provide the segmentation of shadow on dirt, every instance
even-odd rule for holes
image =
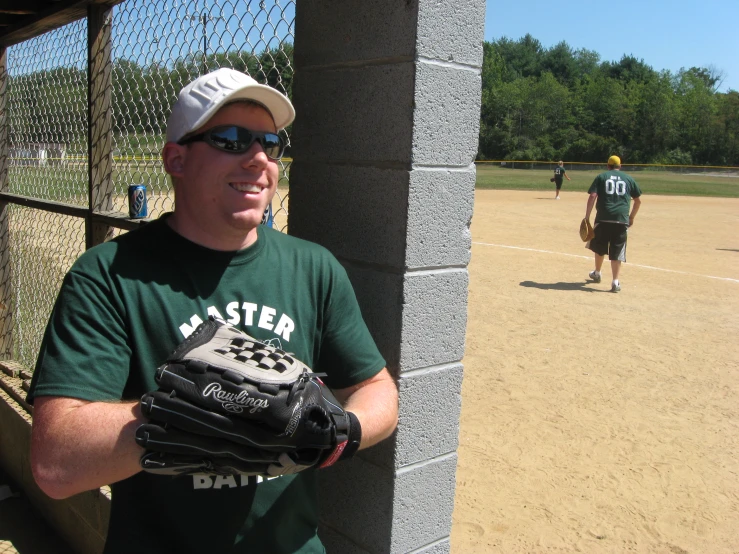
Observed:
[[[531,281],[521,281],[520,286],[524,287],[547,290],[581,291],[593,293],[594,292],[610,292],[609,290],[588,288],[588,285],[595,284],[593,281],[572,283],[565,282],[551,283],[538,283]]]

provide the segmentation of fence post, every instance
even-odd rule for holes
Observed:
[[[290,233],[323,244],[338,256],[350,277],[369,328],[400,387],[400,425],[394,438],[359,453],[355,459],[318,473],[322,482],[320,535],[329,553],[440,553],[449,551],[455,487],[468,281],[471,241],[469,230],[474,194],[480,111],[482,49],[485,3],[481,0],[446,2],[350,1],[296,3],[294,100],[297,113],[293,131],[289,221]]]
[[[112,156],[112,120],[111,95],[112,88],[111,39],[112,7],[93,4],[88,7],[88,172],[89,177],[88,190],[89,212],[85,220],[86,236],[86,248],[90,248],[105,241],[111,232],[111,227],[92,221],[92,213],[112,210],[113,203]]]
[[[0,202],[0,359],[10,359],[12,355],[12,332],[13,306],[11,274],[11,255],[9,249],[9,209],[6,203]],[[0,192],[7,192],[9,187],[8,181],[9,161],[9,118],[7,114],[8,101],[7,97],[8,85],[7,60],[7,48],[0,46]]]

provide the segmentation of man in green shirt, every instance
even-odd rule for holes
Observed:
[[[560,192],[563,182],[563,178],[567,178],[568,182],[571,180],[567,174],[565,169],[563,166],[563,161],[559,161],[557,166],[554,171],[554,176],[552,179],[555,183],[556,191],[555,196],[555,200],[560,200]]]
[[[618,293],[621,289],[619,274],[622,262],[627,261],[625,256],[628,228],[632,226],[641,204],[641,191],[633,178],[621,170],[621,159],[613,154],[607,161],[608,170],[598,175],[590,186],[585,218],[589,220],[593,207],[597,207],[594,228],[595,236],[586,246],[595,253],[595,270],[588,275],[596,284],[601,282],[601,270],[605,255],[608,254],[612,271],[612,279],[611,292]],[[629,212],[632,197],[633,199],[633,209]]]
[[[144,226],[84,252],[65,277],[42,342],[29,395],[34,407],[31,459],[32,473],[43,492],[58,499],[111,484],[113,505],[104,553],[324,553],[318,534],[316,469],[281,477],[199,474],[174,478],[141,471],[139,461],[144,450],[133,440],[137,428],[146,421],[138,407],[142,393],[156,389],[155,371],[177,345],[211,314],[255,337],[292,353],[315,371],[326,373],[325,382],[362,426],[360,450],[387,438],[397,426],[398,390],[362,318],[354,292],[342,265],[324,248],[260,225],[264,211],[275,194],[284,145],[276,132],[293,122],[294,110],[287,97],[237,71],[222,69],[197,78],[181,91],[168,122],[163,162],[175,188],[175,210]]]

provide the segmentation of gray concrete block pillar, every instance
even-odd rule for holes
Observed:
[[[480,105],[482,49],[485,0],[392,0],[330,2],[318,0],[296,3],[294,99],[297,115],[293,129],[288,232],[326,246],[342,261],[352,281],[369,328],[400,385],[400,425],[395,437],[347,462],[321,472],[321,536],[330,553],[448,552],[454,497],[467,306],[468,271],[471,241],[469,230],[473,206]]]

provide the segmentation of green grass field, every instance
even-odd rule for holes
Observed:
[[[718,177],[714,174],[682,173],[654,170],[630,171],[645,194],[726,197],[739,197],[739,172]],[[10,192],[64,201],[71,196],[86,197],[87,185],[87,167],[82,165],[76,168],[51,167],[47,168],[11,167],[9,174]],[[478,164],[476,189],[485,189],[554,191],[554,185],[549,180],[553,173],[551,169],[510,169],[491,164]],[[169,180],[160,165],[155,162],[146,164],[115,164],[113,177],[118,190],[125,192],[127,184],[146,183],[152,192],[166,192],[169,188]],[[595,177],[601,170],[590,169],[586,170],[568,169],[571,181],[564,181],[563,190],[585,192]],[[280,174],[280,186],[287,185],[289,177],[289,163]]]
[[[59,201],[76,203],[71,199],[87,198],[87,165],[81,165],[77,167],[50,167],[46,168],[26,167],[11,167],[8,174],[9,192],[22,195]],[[114,164],[113,181],[119,194],[125,194],[129,184],[146,184],[149,192],[166,194],[171,187],[169,178],[157,161],[139,164],[130,163],[124,164]],[[279,184],[280,188],[288,184],[289,164],[280,170]]]
[[[676,173],[664,171],[646,170],[629,172],[645,194],[664,195],[739,197],[739,173],[725,176],[716,176],[704,174],[696,174]],[[476,189],[531,190],[554,191],[554,184],[548,180],[554,175],[552,170],[537,169],[531,170],[502,168],[492,164],[478,164]],[[595,176],[603,170],[588,170],[568,169],[567,174],[572,181],[564,180],[563,191],[577,191],[586,192]]]

